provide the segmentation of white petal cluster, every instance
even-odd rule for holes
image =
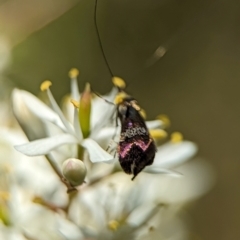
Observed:
[[[74,125],[67,121],[65,117],[58,107],[55,107],[55,111],[41,101],[36,97],[30,93],[23,90],[15,89],[12,96],[13,98],[13,108],[17,119],[24,130],[26,129],[25,133],[27,134],[30,139],[36,139],[24,144],[15,146],[16,149],[26,155],[31,156],[36,156],[45,155],[58,148],[64,145],[70,145],[77,144],[81,145],[87,149],[91,149],[90,160],[94,162],[97,161],[106,161],[111,160],[114,158],[105,151],[92,139],[83,139],[80,133],[74,130]],[[69,157],[71,157],[73,153],[69,153]],[[34,133],[38,132],[39,130],[39,135]],[[97,159],[93,159],[96,155]]]
[[[189,231],[181,212],[182,206],[197,199],[209,190],[214,182],[213,171],[206,161],[199,159],[187,162],[197,153],[197,145],[189,141],[168,141],[158,146],[154,162],[151,166],[146,167],[142,173],[134,180],[120,170],[117,159],[111,154],[105,150],[114,135],[118,136],[120,131],[111,120],[116,108],[97,96],[92,99],[90,126],[90,135],[84,139],[79,123],[77,111],[68,101],[61,110],[49,91],[48,95],[51,106],[47,105],[30,93],[23,90],[15,89],[12,95],[14,113],[27,138],[18,129],[0,128],[0,155],[5,157],[0,157],[0,239],[24,240],[29,239],[84,240],[88,239],[95,240],[165,240],[169,239],[178,240],[187,240]],[[71,86],[71,98],[79,99],[81,95],[78,91],[76,77],[72,77]],[[164,127],[163,121],[159,120],[145,122],[149,129],[160,129]],[[103,97],[112,103],[117,91],[114,87],[111,92]],[[82,161],[78,159],[78,153],[83,150]],[[113,143],[115,149],[117,144]]]
[[[73,116],[65,116],[55,100],[50,90],[47,89],[48,96],[52,107],[49,107],[32,94],[23,90],[15,89],[12,95],[14,112],[20,124],[29,138],[30,142],[15,146],[17,150],[28,156],[38,156],[52,154],[63,156],[61,162],[70,157],[78,158],[76,148],[74,152],[74,146],[79,145],[87,150],[89,159],[93,163],[107,162],[110,163],[116,162],[113,155],[104,150],[112,140],[113,135],[119,136],[120,127],[116,128],[112,122],[116,109],[114,105],[110,104],[105,101],[113,102],[118,90],[114,87],[110,93],[102,98],[96,97],[92,100],[91,119],[91,128],[89,137],[84,140],[79,125],[77,111],[69,102],[65,105],[65,111]],[[194,143],[187,141],[183,141],[178,143],[169,142],[163,145],[159,146],[153,165],[146,167],[144,171],[151,173],[179,175],[175,171],[169,170],[193,157],[197,151],[197,147]],[[76,77],[71,79],[71,96],[75,98],[79,98],[78,86]],[[162,128],[165,124],[160,120],[146,121],[149,130],[154,129]],[[67,120],[72,118],[72,123]],[[115,143],[114,149],[117,148]]]

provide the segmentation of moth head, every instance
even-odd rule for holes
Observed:
[[[128,109],[131,105],[130,101],[134,99],[133,98],[124,92],[122,91],[120,92],[119,92],[115,98],[115,103],[118,107],[118,112],[121,117],[122,117],[126,116]]]
[[[127,110],[128,108],[126,104],[122,103],[118,105],[118,111],[121,116],[126,116]]]

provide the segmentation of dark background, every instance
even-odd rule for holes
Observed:
[[[239,179],[240,161],[239,157],[240,149],[240,113],[239,109],[240,93],[240,0],[120,0],[99,0],[98,15],[98,24],[103,46],[110,66],[114,74],[120,76],[125,79],[128,85],[128,92],[132,94],[147,111],[149,119],[153,118],[160,113],[165,113],[169,115],[172,122],[172,130],[179,130],[184,133],[185,138],[196,142],[200,147],[199,155],[208,160],[216,170],[217,176],[217,183],[214,189],[200,200],[191,211],[194,228],[202,240],[235,240],[240,239],[240,194]],[[52,89],[58,100],[69,91],[68,70],[73,67],[80,69],[81,74],[79,80],[81,89],[86,81],[101,93],[107,93],[111,88],[111,77],[104,61],[99,45],[93,20],[94,0],[83,0],[79,4],[59,18],[42,29],[33,34],[23,42],[17,45],[13,51],[13,61],[5,73],[6,78],[12,79],[18,86],[37,94],[41,82],[46,79],[51,79],[54,85]],[[154,51],[160,46],[166,47],[167,51],[165,55],[149,67],[149,58],[151,61]]]

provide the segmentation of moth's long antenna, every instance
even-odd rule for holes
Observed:
[[[98,0],[95,0],[94,16],[94,23],[96,30],[98,40],[100,47],[103,57],[108,69],[110,74],[111,74],[112,78],[114,76],[112,72],[106,57],[103,46],[101,40],[100,34],[98,29],[97,20],[97,10]]]

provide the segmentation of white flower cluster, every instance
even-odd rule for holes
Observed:
[[[23,90],[15,89],[12,95],[14,113],[18,122],[24,131],[29,142],[18,129],[0,127],[0,150],[1,152],[0,167],[0,239],[11,239],[15,240],[30,239],[83,240],[92,239],[101,240],[168,239],[185,240],[189,238],[187,228],[180,214],[182,206],[202,195],[211,187],[213,178],[211,170],[205,161],[201,160],[185,163],[195,155],[197,148],[195,144],[189,141],[169,141],[158,146],[154,164],[145,168],[134,181],[120,169],[117,159],[105,150],[117,130],[111,120],[115,107],[101,98],[89,96],[89,88],[81,94],[78,91],[76,68],[70,72],[71,80],[71,98],[79,101],[73,105],[69,101],[65,102],[62,112],[54,99],[48,86],[43,88],[46,92],[51,106],[47,105],[30,93]],[[149,129],[162,129],[165,121],[159,120],[146,122]],[[102,97],[108,101],[113,102],[118,90],[114,87],[108,95]],[[13,144],[19,152],[12,149]]]

